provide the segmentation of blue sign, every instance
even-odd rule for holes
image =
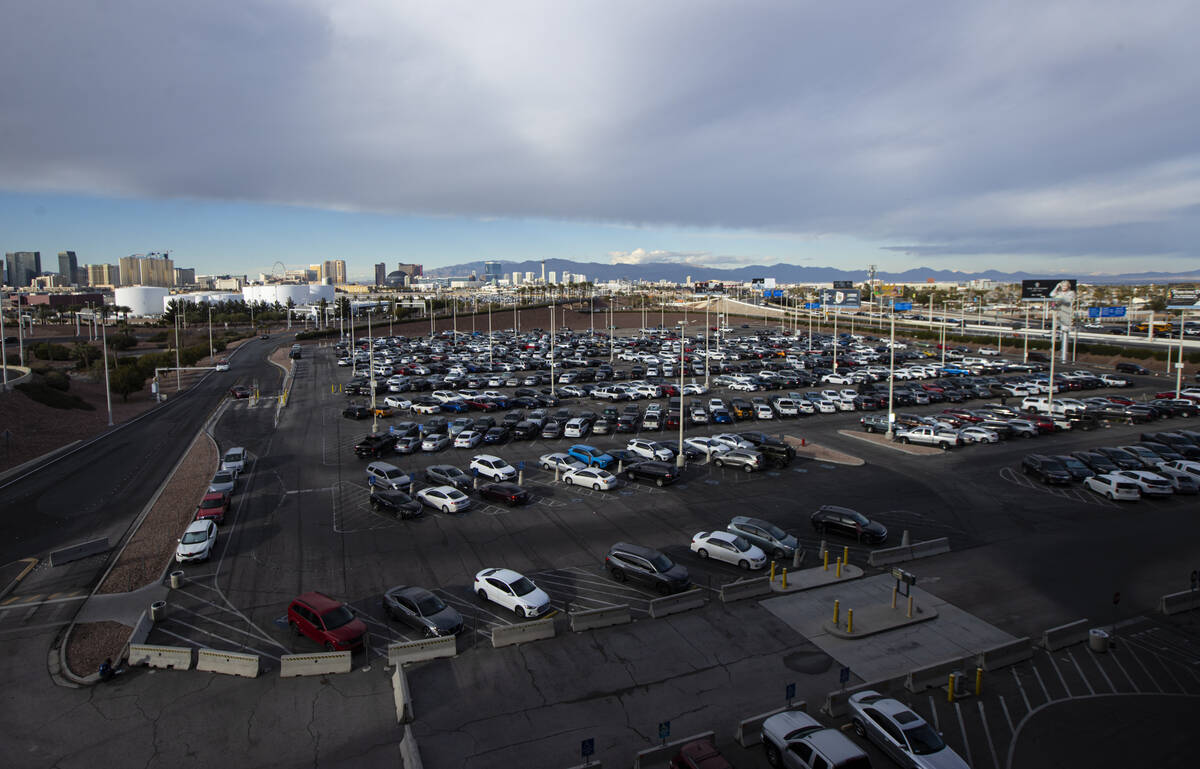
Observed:
[[[1122,306],[1116,306],[1112,307],[1092,307],[1088,308],[1088,316],[1091,318],[1106,317],[1125,317],[1126,313],[1126,307]]]
[[[670,736],[670,721],[659,722],[658,729],[659,738],[664,740]]]
[[[796,687],[796,683],[789,683],[786,687],[786,698],[789,703],[795,698]]]
[[[518,462],[518,470],[524,470],[525,468],[525,460],[524,462],[523,460]]]
[[[850,668],[847,666],[843,666],[840,671],[840,683],[844,684],[848,682],[850,678]]]
[[[804,309],[819,309],[822,305],[818,302],[808,302],[804,304]]]
[[[581,741],[581,756],[586,758],[594,754],[594,738],[588,738]]]
[[[893,311],[906,311],[911,310],[913,306],[911,302],[895,302],[892,306]]]

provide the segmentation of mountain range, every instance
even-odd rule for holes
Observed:
[[[757,265],[725,269],[668,262],[638,264],[582,262],[564,259],[545,259],[545,272],[584,274],[589,281],[627,280],[685,282],[689,276],[695,281],[717,281],[742,282],[757,278],[773,278],[779,283],[828,283],[834,281],[862,282],[868,279],[868,271],[778,263],[773,265]],[[1162,283],[1200,280],[1200,270],[1182,273],[1148,272],[1106,275],[1084,275],[1065,273],[1049,273],[1003,272],[996,270],[969,272],[918,267],[900,272],[877,272],[876,279],[885,283],[960,282],[986,278],[1001,283],[1015,283],[1025,279],[1056,277],[1074,277],[1085,283],[1119,284]],[[425,270],[427,275],[441,277],[483,274],[484,261],[476,261]],[[503,274],[531,272],[536,278],[542,275],[542,260],[528,260],[519,262],[500,261]]]

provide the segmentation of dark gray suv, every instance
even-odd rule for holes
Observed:
[[[622,583],[627,580],[649,586],[663,594],[680,592],[690,587],[690,577],[686,567],[676,564],[668,557],[658,550],[633,544],[619,542],[612,546],[605,559],[605,567],[614,580]]]
[[[779,527],[765,520],[744,516],[735,516],[726,527],[726,531],[743,536],[753,544],[758,546],[772,558],[791,558],[799,546],[798,540],[795,536],[784,531]]]

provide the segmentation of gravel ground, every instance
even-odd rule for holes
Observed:
[[[82,623],[75,625],[71,632],[66,649],[66,660],[71,671],[77,676],[85,677],[97,672],[100,663],[109,657],[116,663],[123,648],[133,630],[131,627],[112,621]]]
[[[217,449],[209,437],[203,436],[193,444],[189,451],[98,591],[100,593],[115,593],[131,591],[157,581],[173,554],[178,538],[191,520],[217,465]]]

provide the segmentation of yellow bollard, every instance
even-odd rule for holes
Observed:
[[[853,629],[853,610],[848,608],[847,615],[848,619],[847,626],[847,633],[852,635]]]
[[[907,610],[906,617],[908,618],[912,618],[913,602],[913,597],[910,595],[908,598],[907,606]]]
[[[955,700],[955,695],[954,691],[955,687],[955,673],[950,673],[948,678],[947,697],[947,702],[953,703]]]
[[[785,566],[782,570],[782,589],[787,589],[787,569]]]
[[[836,627],[839,621],[839,617],[840,601],[837,599],[835,599],[834,604],[834,609],[833,622]]]
[[[823,569],[826,571],[828,570],[828,557],[829,555],[828,550],[823,551],[824,561]]]
[[[835,576],[840,579],[841,575],[842,560],[839,556],[836,561],[836,571]]]
[[[847,565],[849,564],[848,546],[845,546],[843,553],[842,562]]]
[[[983,670],[981,667],[977,667],[976,674],[975,691],[975,695],[980,696],[982,692]]]
[[[775,579],[776,567],[776,562],[772,560],[770,567],[770,577],[769,582],[773,583]]]
[[[895,609],[896,607],[898,591],[896,587],[893,587],[891,605],[891,609]]]

